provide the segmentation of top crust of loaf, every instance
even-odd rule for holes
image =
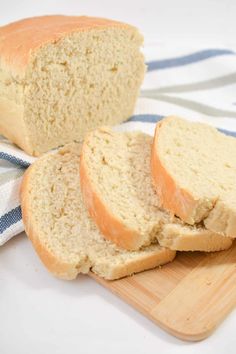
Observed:
[[[137,32],[137,29],[127,24],[107,19],[83,16],[73,16],[53,15],[51,16],[43,16],[24,19],[7,25],[0,28],[0,64],[2,68],[18,76],[23,76],[28,63],[33,52],[35,51],[43,45],[52,42],[56,42],[68,34],[79,31],[99,30],[113,27],[124,28],[128,28]]]

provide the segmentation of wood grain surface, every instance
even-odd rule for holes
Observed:
[[[129,277],[114,281],[106,281],[91,273],[90,276],[134,307],[158,325],[173,335],[184,340],[193,341],[201,340],[209,336],[236,304],[236,242],[233,247],[226,251],[207,254],[196,252],[183,252],[178,254],[175,260],[171,263],[159,268],[134,275]]]

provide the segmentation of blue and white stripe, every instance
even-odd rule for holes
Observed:
[[[181,116],[193,121],[200,121],[208,123],[219,128],[226,134],[236,136],[236,54],[233,50],[225,48],[204,48],[200,50],[184,50],[180,49],[154,45],[144,49],[147,59],[147,72],[135,110],[134,114],[129,120],[118,127],[119,130],[141,130],[152,135],[156,124],[163,116],[172,115]],[[19,198],[19,190],[24,170],[36,159],[29,156],[5,139],[0,136],[0,246],[15,235],[23,231],[23,226]]]

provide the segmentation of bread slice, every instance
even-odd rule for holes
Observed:
[[[224,250],[229,248],[232,244],[232,239],[210,231],[203,226],[191,226],[184,224],[179,223],[177,218],[175,223],[163,225],[162,232],[158,233],[157,238],[160,245],[164,247],[167,247],[173,250],[184,251],[195,251],[193,250],[208,252]]]
[[[111,240],[119,246],[129,250],[136,250],[142,247],[147,246],[160,237],[160,243],[169,242],[170,228],[174,228],[173,238],[179,238],[175,245],[177,250],[187,249],[194,250],[214,251],[228,248],[232,245],[232,240],[206,230],[203,226],[194,227],[183,225],[179,219],[175,218],[160,208],[158,198],[152,185],[150,170],[151,147],[153,140],[151,136],[138,132],[127,133],[115,132],[105,127],[93,131],[86,137],[82,149],[80,169],[81,188],[85,203],[91,216],[106,239]],[[166,224],[170,225],[168,229],[163,228]],[[206,238],[203,243],[198,238]]]
[[[202,123],[194,123],[175,117],[167,117],[157,124],[156,129],[152,152],[152,161],[151,166],[152,174],[156,190],[163,206],[189,224],[197,223],[203,221],[207,229],[221,234],[225,236],[236,237],[236,139],[225,135],[214,128]]]
[[[55,153],[48,154],[38,159],[27,171],[24,177],[21,190],[21,200],[23,219],[26,231],[37,253],[50,272],[63,279],[74,279],[78,273],[88,273],[90,269],[102,277],[109,279],[116,279],[170,262],[175,256],[175,252],[160,246],[156,243],[135,253],[120,249],[110,242],[105,240],[101,235],[93,222],[89,217],[82,201],[79,176],[80,145],[75,143],[67,146]]]
[[[0,133],[18,145],[29,154],[37,156],[51,149],[75,141],[82,141],[84,134],[94,128],[104,124],[117,124],[129,118],[132,114],[140,86],[143,80],[145,69],[144,58],[139,49],[144,39],[137,29],[127,24],[105,19],[82,16],[67,16],[55,15],[29,18],[0,27]]]

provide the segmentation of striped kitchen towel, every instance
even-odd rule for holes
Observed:
[[[28,155],[0,135],[0,245],[2,245],[12,237],[23,231],[23,226],[22,222],[20,204],[19,197],[19,193],[22,177],[25,169],[36,159]]]
[[[171,48],[155,44],[149,46],[144,49],[147,60],[147,72],[134,114],[129,120],[119,126],[119,130],[141,130],[153,135],[156,122],[164,116],[171,115],[178,115],[190,120],[206,122],[219,128],[226,133],[236,137],[236,52],[230,49],[220,48],[221,49],[210,48],[198,50],[190,48],[186,50],[172,47]],[[36,158],[31,157],[2,137],[0,137],[0,246],[23,230],[19,197],[19,192],[22,176],[25,170]]]

